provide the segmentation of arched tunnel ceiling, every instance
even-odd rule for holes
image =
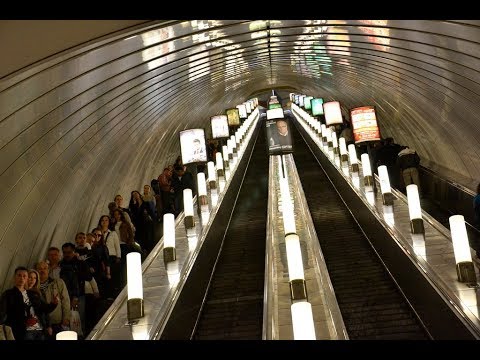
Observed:
[[[479,83],[480,21],[348,20],[270,20],[260,21],[216,20],[146,23],[144,28],[58,55],[25,71],[0,80],[0,283],[8,287],[13,268],[19,265],[31,265],[46,253],[46,249],[73,240],[75,232],[91,230],[116,193],[121,193],[128,204],[130,191],[148,182],[179,154],[178,130],[195,127],[208,127],[209,117],[242,102],[262,89],[290,88],[302,93],[340,101],[344,110],[361,105],[376,105],[382,134],[417,149],[424,163],[438,167],[444,174],[471,188],[480,177]]]

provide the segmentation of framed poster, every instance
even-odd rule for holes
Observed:
[[[310,96],[306,96],[308,97],[305,97],[304,102],[304,106],[305,110],[310,110],[311,108],[311,100],[314,98]]]
[[[293,152],[293,147],[289,121],[284,118],[279,119],[269,120],[266,121],[266,132],[269,154],[269,155],[273,155],[284,154]]]
[[[227,109],[226,112],[227,117],[229,126],[236,126],[240,125],[240,120],[239,111],[237,108],[233,108],[231,109]]]
[[[229,137],[229,132],[227,116],[225,115],[217,115],[211,117],[212,138],[216,139],[219,138],[224,138]]]
[[[239,115],[241,119],[246,119],[247,117],[247,107],[246,103],[238,105],[236,107],[239,111]]]
[[[184,165],[191,163],[203,162],[207,162],[207,156],[205,140],[205,134],[204,129],[189,129],[180,132],[180,141],[181,149],[182,161]]]
[[[353,133],[355,143],[359,143],[367,141],[376,141],[381,140],[379,128],[377,122],[375,110],[374,106],[364,106],[352,109],[351,109],[350,113]]]
[[[323,98],[315,98],[311,100],[311,104],[312,116],[317,116],[322,115],[324,114],[323,105]]]
[[[341,112],[340,103],[337,101],[332,101],[323,104],[325,120],[326,124],[327,127],[333,125],[338,124],[342,124],[343,120]]]

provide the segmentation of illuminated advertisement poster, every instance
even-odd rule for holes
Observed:
[[[236,126],[240,125],[240,119],[239,112],[237,108],[231,108],[233,109],[228,109],[227,108],[226,113],[228,120],[228,125],[231,126]]]
[[[205,141],[204,129],[188,129],[180,132],[180,141],[181,149],[182,161],[184,165],[191,163],[202,162],[207,162],[207,155]]]
[[[269,110],[270,109],[282,108],[281,104],[277,102],[278,103],[271,103],[267,106],[269,106]]]
[[[266,120],[266,132],[267,140],[269,148],[269,155],[273,155],[284,154],[293,152],[292,139],[290,131],[290,125],[287,119],[278,119],[274,120]]]
[[[276,108],[267,110],[266,112],[267,116],[267,120],[282,118],[284,118],[284,115],[283,108],[279,107],[281,108]]]
[[[299,99],[300,95],[296,94],[294,96],[294,103],[297,105],[299,105]]]
[[[243,104],[237,105],[236,107],[239,111],[239,115],[241,119],[243,119],[247,118],[247,108],[245,103]]]
[[[343,120],[342,116],[339,102],[335,101],[331,101],[333,102],[328,102],[323,104],[326,124],[327,127],[331,125],[339,124],[343,124]]]
[[[213,137],[214,139],[219,138],[225,138],[230,136],[229,133],[228,123],[227,116],[225,115],[218,115],[211,117],[212,138]]]
[[[252,111],[251,103],[249,102],[244,103],[245,107],[246,105],[246,110],[247,114],[250,114]]]
[[[323,107],[323,98],[316,98],[311,100],[311,104],[312,116],[317,116],[322,115],[324,114]]]
[[[310,96],[307,97],[305,97],[304,102],[304,106],[305,110],[310,110],[311,108],[311,100],[314,98]]]
[[[373,106],[365,106],[352,109],[350,113],[353,133],[355,143],[358,143],[366,141],[378,141],[381,139],[376,117],[375,110]]]
[[[300,97],[299,95],[299,105],[300,107],[304,107],[304,100],[306,96],[305,95],[301,95]]]
[[[293,101],[295,93],[294,95],[294,93],[290,93],[289,95],[290,101]]]

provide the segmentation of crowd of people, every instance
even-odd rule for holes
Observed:
[[[173,164],[167,166],[159,176],[143,187],[143,194],[136,190],[131,191],[129,205],[124,207],[122,195],[116,194],[108,205],[108,212],[100,216],[97,226],[89,231],[77,233],[72,241],[68,241],[62,244],[61,248],[53,246],[48,249],[45,259],[41,259],[31,268],[20,266],[13,271],[13,287],[4,291],[0,299],[0,325],[5,330],[0,337],[24,340],[40,340],[55,339],[58,333],[65,330],[75,330],[81,339],[87,336],[126,284],[126,255],[131,252],[140,252],[143,261],[153,249],[161,235],[156,233],[156,223],[161,223],[165,213],[172,213],[177,217],[183,210],[183,189],[190,188],[195,196],[196,188],[194,178],[179,156]],[[214,159],[217,148],[212,140],[207,147],[209,160]]]

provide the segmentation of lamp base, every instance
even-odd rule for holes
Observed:
[[[175,247],[165,247],[163,250],[163,254],[164,262],[166,263],[177,260],[176,259],[176,251]]]
[[[364,185],[367,186],[373,186],[373,176],[369,175],[368,175],[364,177]]]
[[[351,171],[357,173],[359,172],[359,167],[358,163],[353,163],[355,164],[351,164]]]
[[[222,169],[217,169],[217,176],[219,177],[223,177],[224,175],[224,170]]]
[[[229,162],[228,161],[224,161],[224,166],[225,172],[228,168],[229,170]]]
[[[338,156],[339,155],[339,151],[338,147],[334,147],[333,149],[334,155]]]
[[[388,206],[393,205],[393,202],[394,198],[392,193],[389,192],[387,193],[382,194],[383,204]]]
[[[339,156],[341,157],[340,158],[341,162],[348,162],[348,156],[347,154],[343,154]]]
[[[469,261],[465,261],[457,264],[456,267],[458,281],[469,284],[476,284],[477,281],[474,267],[473,262]]]
[[[418,219],[413,219],[410,221],[411,231],[412,234],[423,234],[425,233],[423,219],[420,219],[416,218]]]
[[[291,299],[293,301],[305,299],[308,299],[307,291],[306,286],[306,281],[303,279],[295,279],[289,282]]]
[[[329,150],[333,149],[333,142],[332,141],[328,141],[327,144],[327,145],[329,149]]]
[[[140,298],[133,298],[127,300],[127,314],[128,320],[129,322],[136,319],[140,318],[144,316],[144,300]]]
[[[185,216],[184,221],[184,225],[186,229],[189,229],[195,227],[195,221],[194,216]]]
[[[211,180],[213,181],[209,181],[209,187],[212,191],[212,189],[216,189],[217,188],[216,181],[217,180]]]

